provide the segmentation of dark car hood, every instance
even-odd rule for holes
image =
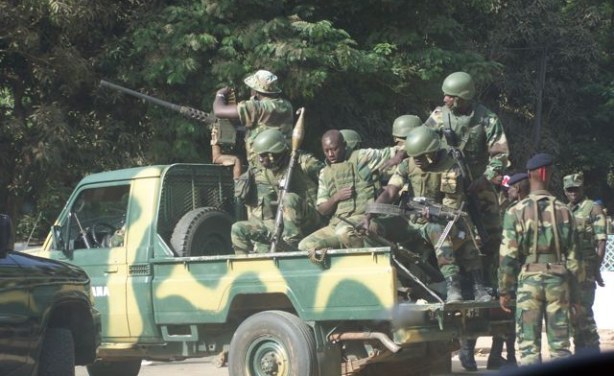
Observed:
[[[85,272],[77,266],[55,260],[40,257],[17,251],[9,251],[7,257],[11,259],[22,268],[27,275],[32,278],[51,278],[55,280],[67,280],[83,282],[88,282],[89,278]]]

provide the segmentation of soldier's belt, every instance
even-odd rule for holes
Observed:
[[[524,271],[529,272],[539,272],[548,273],[556,275],[563,275],[567,274],[567,269],[564,264],[560,263],[531,263],[523,265]]]

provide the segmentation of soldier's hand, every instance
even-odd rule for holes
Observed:
[[[366,214],[362,220],[360,222],[358,226],[361,230],[368,231],[369,229],[370,224],[371,216],[370,214]]]
[[[340,189],[339,189],[335,195],[335,200],[338,202],[347,200],[353,197],[354,191],[355,190],[351,187],[344,187]]]
[[[512,312],[510,308],[510,296],[508,295],[500,295],[499,300],[500,305],[501,309],[505,312],[510,313]]]

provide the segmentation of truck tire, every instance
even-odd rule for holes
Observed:
[[[238,328],[231,340],[228,360],[230,376],[309,376],[318,374],[315,339],[311,328],[295,315],[281,311],[266,311],[255,314],[244,321]]]
[[[138,376],[141,366],[141,359],[128,359],[130,360],[114,361],[97,361],[92,364],[87,366],[87,369],[89,376]]]
[[[171,238],[171,245],[176,254],[180,257],[233,254],[234,253],[230,236],[231,228],[233,221],[230,215],[216,208],[210,207],[201,207],[187,212],[178,222],[173,231]]]
[[[47,328],[44,338],[39,361],[39,367],[38,376],[74,376],[75,372],[75,356],[74,341],[70,330],[63,328]]]

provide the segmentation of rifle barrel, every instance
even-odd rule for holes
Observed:
[[[151,102],[178,112],[181,112],[182,106],[169,102],[147,95],[125,87],[103,80],[100,81],[100,86],[106,87],[128,94],[138,98],[144,99]]]

